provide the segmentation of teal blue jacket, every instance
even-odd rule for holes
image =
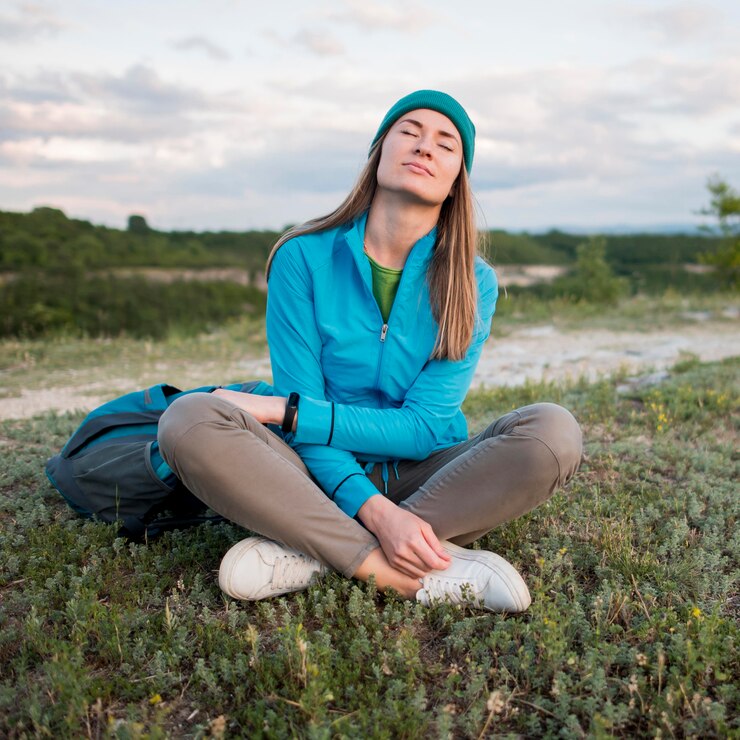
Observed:
[[[436,229],[420,239],[408,255],[388,322],[384,323],[372,290],[371,268],[363,249],[366,218],[365,214],[352,223],[334,229],[291,239],[275,253],[268,282],[267,329],[275,395],[300,394],[297,429],[284,438],[297,452],[327,495],[352,517],[367,499],[378,493],[358,460],[383,462],[383,474],[387,481],[387,462],[403,459],[419,460],[468,438],[467,424],[461,408],[489,332],[498,292],[495,272],[482,258],[476,258],[475,271],[478,288],[478,309],[472,342],[465,357],[458,361],[430,359],[438,328],[432,313],[426,276],[434,246]]]

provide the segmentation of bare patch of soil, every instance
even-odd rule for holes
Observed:
[[[526,381],[555,380],[583,377],[593,380],[621,369],[632,372],[667,369],[683,357],[694,355],[703,361],[715,361],[740,354],[740,325],[724,322],[706,322],[653,332],[597,330],[561,331],[551,324],[520,329],[503,338],[490,340],[484,351],[474,379],[474,384],[491,386],[518,385]]]

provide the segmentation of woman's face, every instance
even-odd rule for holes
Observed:
[[[417,109],[401,116],[390,128],[383,142],[377,173],[378,188],[401,194],[431,206],[440,206],[450,194],[462,166],[463,152],[461,138],[456,128],[449,118],[439,112],[427,109]]]

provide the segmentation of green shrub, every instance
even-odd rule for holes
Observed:
[[[129,335],[135,337],[160,338],[175,330],[185,334],[194,334],[246,312],[262,315],[267,297],[258,289],[224,281],[178,281],[171,283],[149,282],[140,278],[86,277],[78,273],[51,275],[44,273],[29,273],[9,282],[0,289],[0,335],[31,338],[54,334],[101,336]]]

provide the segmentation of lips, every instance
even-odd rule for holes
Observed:
[[[416,162],[406,162],[402,165],[406,166],[413,171],[426,174],[430,176],[434,176],[430,169],[424,165],[420,163]]]

